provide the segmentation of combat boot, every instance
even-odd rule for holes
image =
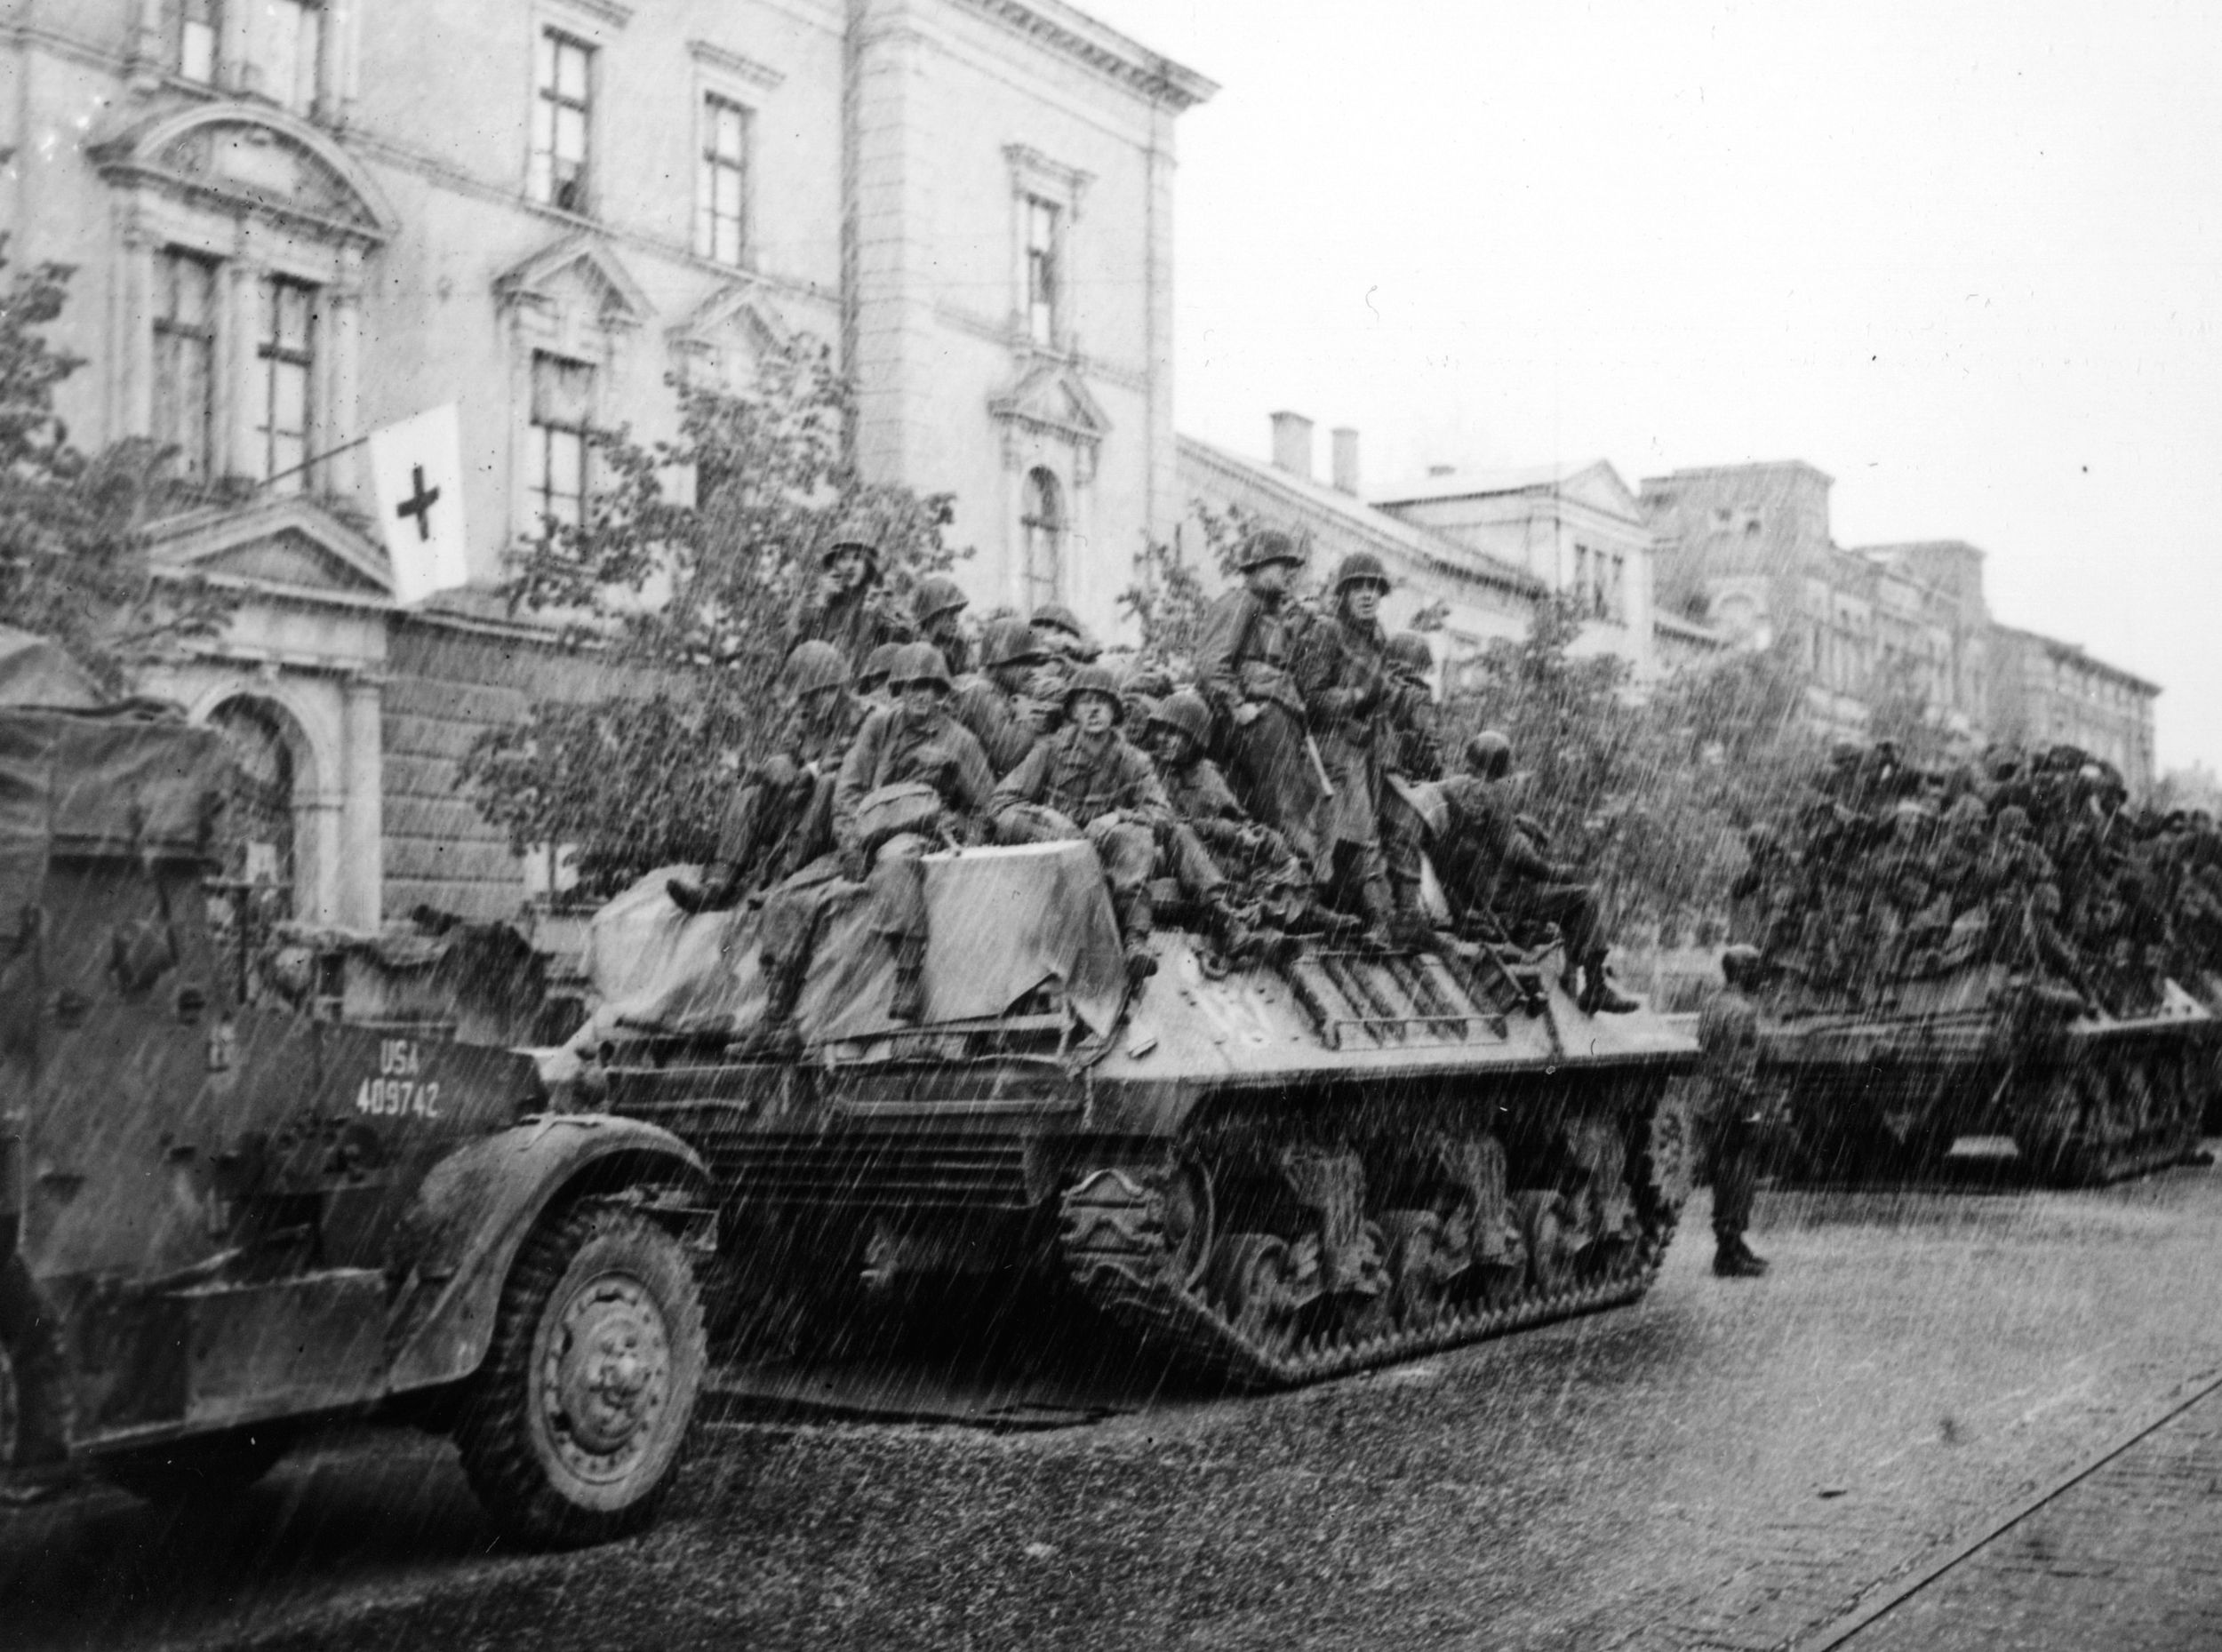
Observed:
[[[1584,962],[1583,971],[1585,979],[1578,1007],[1587,1015],[1632,1013],[1642,1006],[1638,1002],[1618,992],[1611,985],[1606,973],[1604,954],[1598,953]]]
[[[1154,931],[1154,908],[1147,885],[1141,886],[1128,897],[1122,910],[1115,911],[1124,945],[1124,965],[1131,986],[1137,986],[1157,972],[1158,964],[1147,944]]]
[[[1222,896],[1214,900],[1211,907],[1211,928],[1221,954],[1230,965],[1240,968],[1254,962],[1262,948],[1262,938]]]
[[[711,862],[700,884],[675,877],[667,881],[666,890],[675,906],[691,916],[707,911],[728,909],[738,903],[742,891],[740,868],[737,863],[722,860]]]
[[[1770,1265],[1749,1249],[1739,1236],[1730,1236],[1718,1239],[1713,1266],[1714,1274],[1722,1278],[1755,1278],[1762,1276],[1769,1271]]]
[[[800,1058],[805,1046],[795,1016],[807,973],[808,959],[784,962],[763,957],[761,961],[766,988],[766,1004],[761,1019],[739,1042],[735,1050],[739,1058],[769,1061],[793,1061]]]

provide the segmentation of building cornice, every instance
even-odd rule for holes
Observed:
[[[1207,101],[1219,89],[1217,83],[1146,47],[1077,11],[1051,0],[951,0],[1042,48],[1076,63],[1133,92],[1179,113]]]
[[[726,74],[766,92],[777,90],[787,78],[783,71],[738,52],[699,39],[689,41],[689,54],[697,64]]]

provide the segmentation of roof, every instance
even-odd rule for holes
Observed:
[[[1447,467],[1422,477],[1370,491],[1372,500],[1385,504],[1516,493],[1558,486],[1603,461],[1593,460],[1576,463],[1563,461],[1519,467],[1483,468]]]
[[[1662,609],[1654,608],[1653,626],[1655,632],[1662,632],[1685,640],[1722,647],[1726,646],[1727,639],[1717,630]]]
[[[1697,478],[1744,475],[1757,472],[1778,471],[1805,472],[1833,486],[1834,478],[1805,460],[1794,459],[1738,464],[1683,467],[1663,475],[1643,477],[1640,485],[1647,491],[1656,486]]]
[[[1220,89],[1216,82],[1148,48],[1063,0],[963,0],[963,4],[1052,52],[1059,52],[1142,95],[1168,103],[1176,114],[1206,101]]]
[[[1540,595],[1548,592],[1547,582],[1515,564],[1464,546],[1401,520],[1353,495],[1296,475],[1266,461],[1246,458],[1195,437],[1181,435],[1176,439],[1181,458],[1240,475],[1245,482],[1282,497],[1292,512],[1331,516],[1414,558],[1441,569],[1524,595]]]
[[[2082,645],[2021,628],[1994,623],[1992,629],[1994,635],[2038,646],[2054,658],[2062,659],[2154,697],[2163,691],[2161,685],[2090,655]]]

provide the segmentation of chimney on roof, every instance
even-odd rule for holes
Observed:
[[[1456,468],[1455,465],[1445,463],[1429,464],[1427,469],[1427,474],[1430,478],[1448,476],[1455,473]]]
[[[1297,412],[1283,411],[1271,414],[1274,466],[1308,482],[1312,479],[1313,421]]]
[[[1356,429],[1345,427],[1334,428],[1331,434],[1332,484],[1335,490],[1355,497],[1360,493],[1359,450],[1359,434]]]

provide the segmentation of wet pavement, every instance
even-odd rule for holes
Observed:
[[[473,1504],[444,1442],[402,1432],[338,1434],[298,1455],[223,1519],[183,1528],[113,1493],[0,1514],[0,1642],[28,1647],[244,1643],[291,1647],[1260,1647],[1681,1648],[2194,1645],[2222,1636],[2199,1604],[2216,1594],[2213,1488],[2222,1482],[2222,1399],[2198,1398],[2222,1373],[2222,1174],[2189,1168],[2098,1193],[2035,1192],[1976,1173],[1961,1190],[1770,1189],[1754,1241],[1778,1268],[1755,1283],[1712,1280],[1699,1206],[1645,1304],[1291,1394],[1237,1400],[1179,1390],[1106,1341],[1030,1351],[1021,1327],[995,1362],[965,1371],[735,1374],[720,1396],[659,1531],[590,1553],[545,1557],[505,1550]],[[851,1421],[906,1408],[940,1421]],[[2032,1638],[2078,1621],[2100,1626],[2078,1638]]]

